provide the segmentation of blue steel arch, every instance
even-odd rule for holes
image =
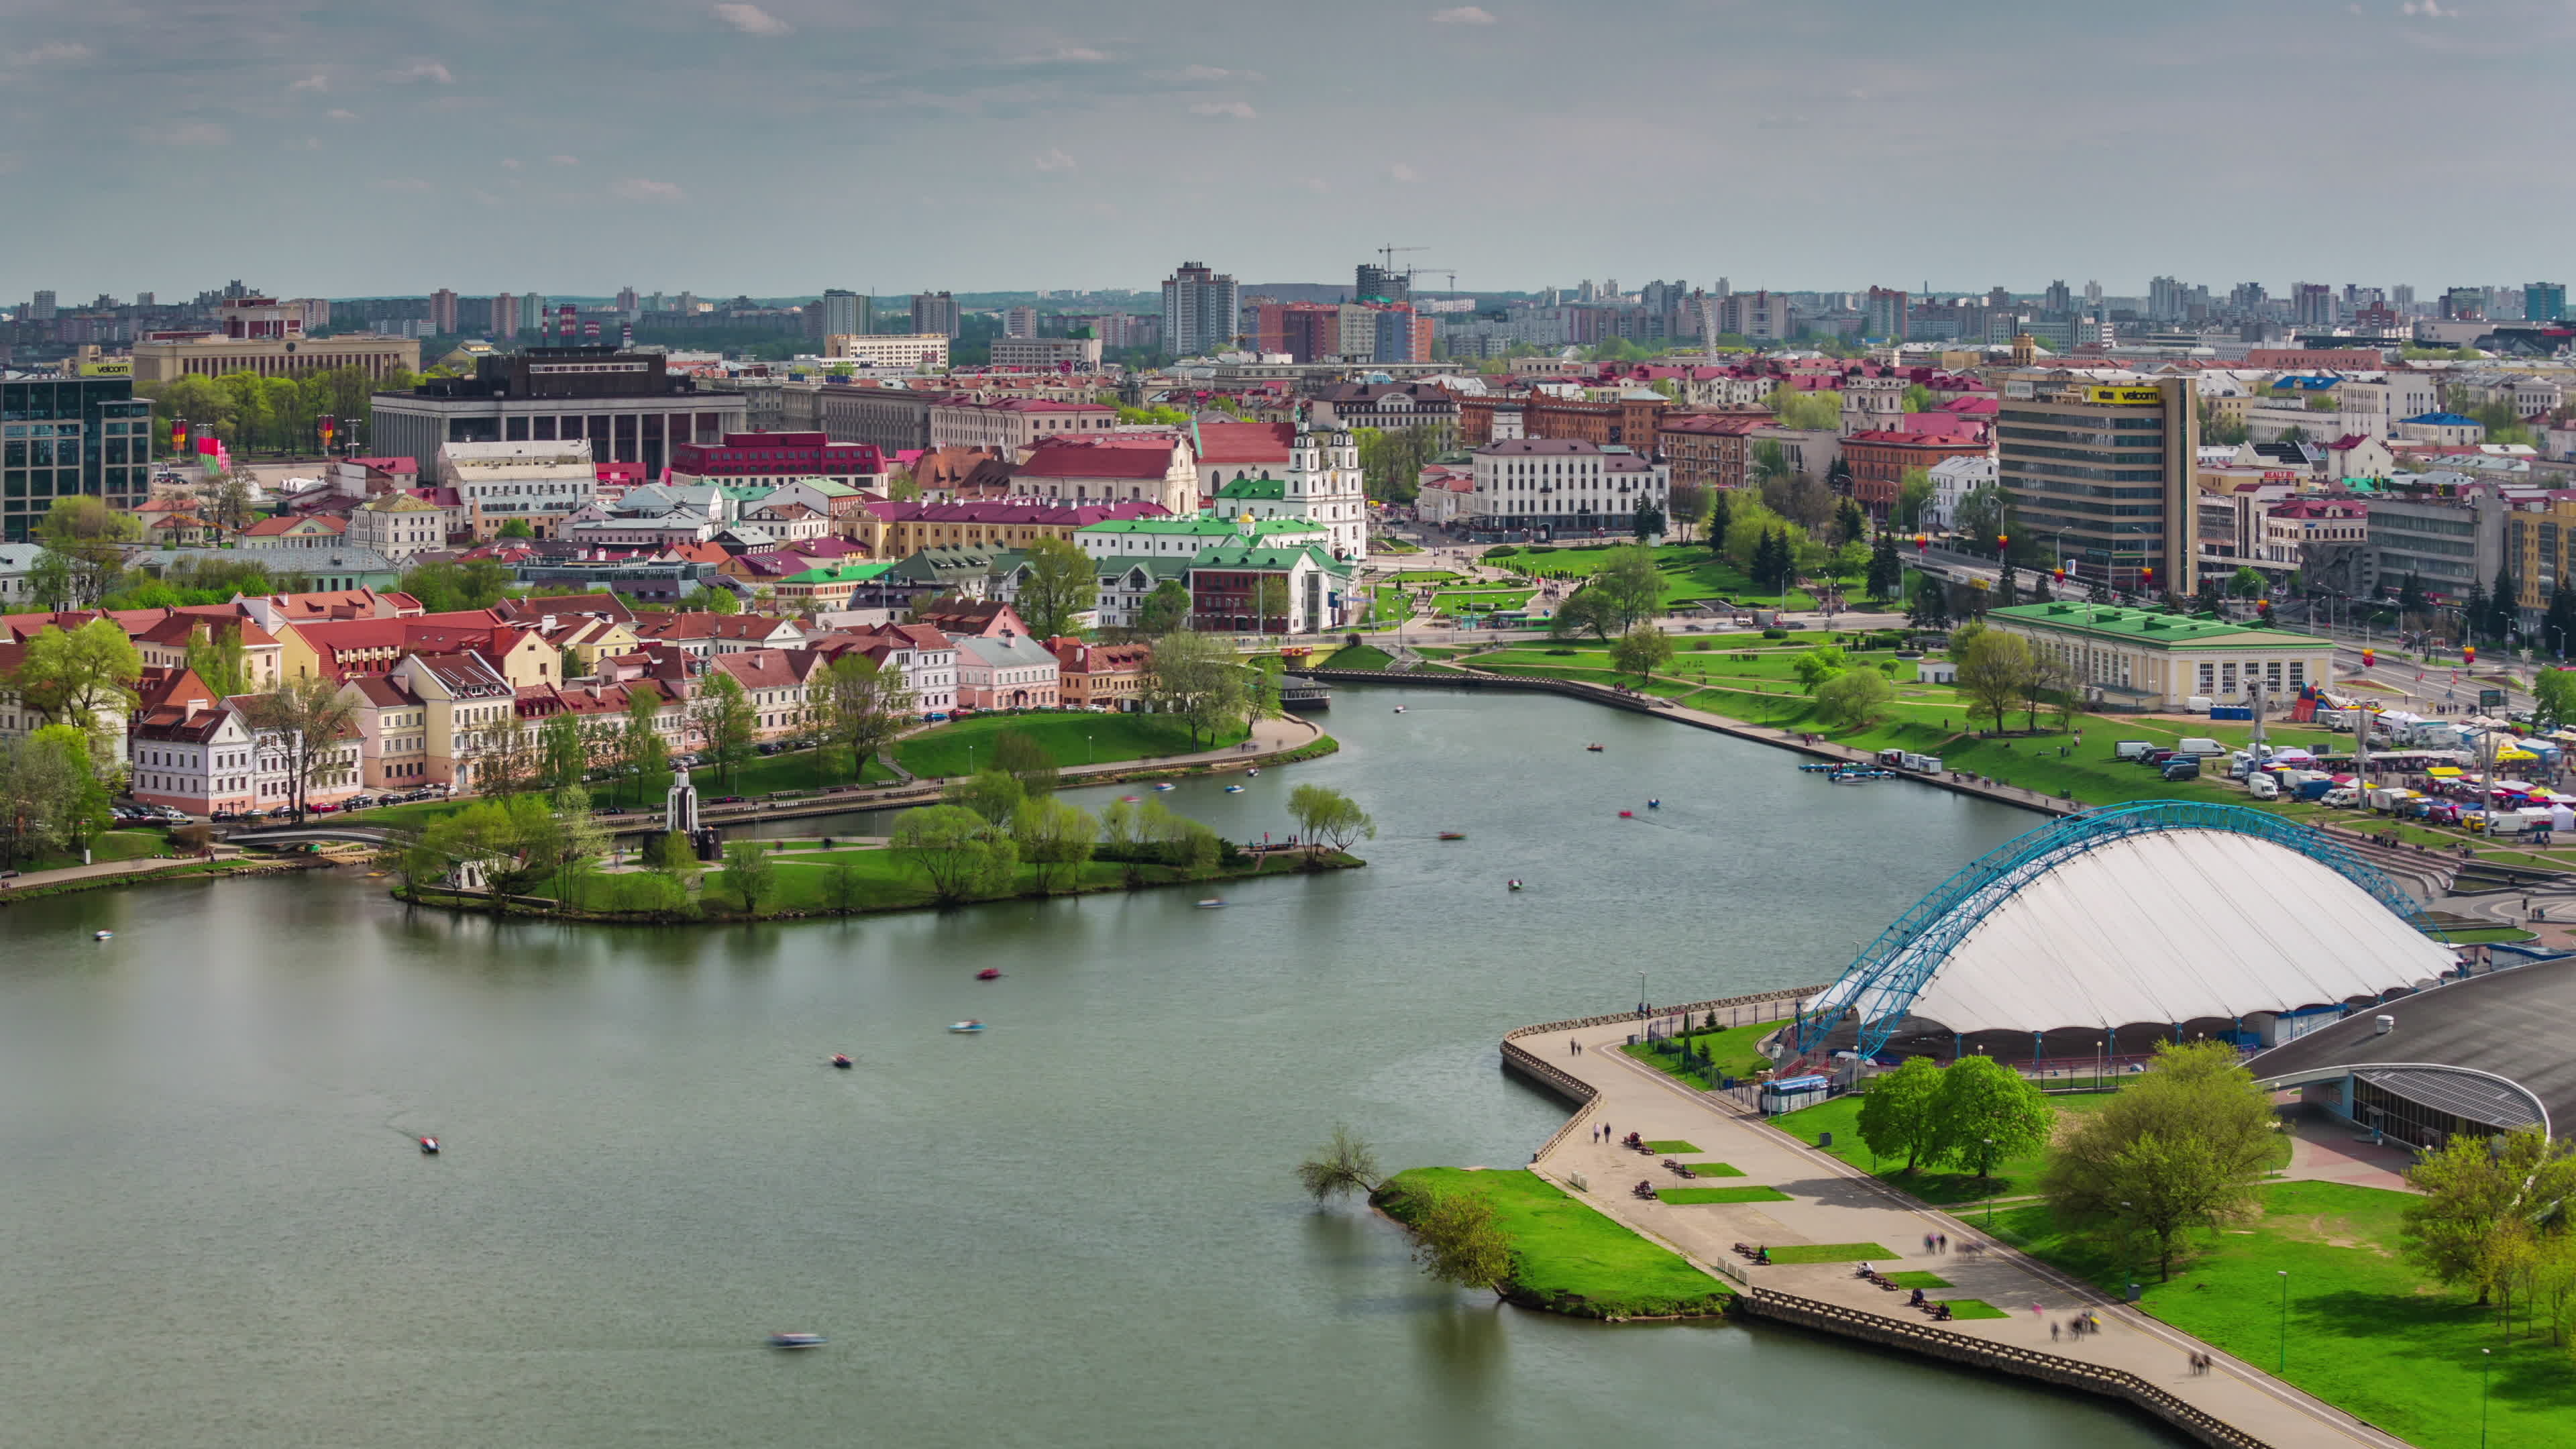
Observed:
[[[1864,1056],[1877,1052],[1935,974],[1978,921],[2036,879],[2101,846],[2150,833],[2195,830],[2240,834],[2284,847],[2327,866],[2365,890],[2389,910],[2438,936],[2415,903],[2376,868],[2321,830],[2240,806],[2167,799],[2142,801],[2067,816],[2014,839],[1961,870],[1926,895],[1861,952],[1834,984],[1800,1013],[1792,1033],[1797,1052],[1812,1052],[1845,1020],[1871,1002],[1859,1025],[1859,1049]]]

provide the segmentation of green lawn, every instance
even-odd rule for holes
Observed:
[[[1665,1155],[1697,1154],[1703,1150],[1693,1144],[1679,1140],[1654,1140],[1643,1143],[1648,1152]]]
[[[90,842],[91,863],[120,862],[161,856],[172,848],[166,832],[150,829],[112,829],[93,837]],[[25,862],[20,868],[29,871],[75,867],[84,863],[76,850],[36,858]]]
[[[1664,1203],[1682,1205],[1791,1201],[1791,1195],[1768,1186],[1749,1185],[1745,1186],[1704,1188],[1672,1188],[1659,1190],[1657,1197]]]
[[[2287,1182],[2263,1186],[2264,1217],[2243,1227],[2200,1238],[2196,1255],[2159,1283],[2150,1265],[2142,1275],[2144,1310],[2267,1371],[2280,1361],[2283,1343],[2283,1270],[2287,1276],[2286,1380],[2424,1449],[2470,1449],[2480,1443],[2481,1350],[2491,1350],[2491,1424],[2485,1441],[2499,1447],[2576,1443],[2576,1375],[2567,1349],[2520,1325],[2507,1337],[2492,1312],[2431,1281],[2396,1254],[2402,1193],[2323,1182]],[[2040,1206],[1998,1212],[1997,1235],[2116,1294],[2123,1277],[2120,1261],[2056,1225]]]
[[[826,785],[852,784],[848,750],[844,747],[824,747],[816,750],[788,751],[766,756],[755,754],[731,772],[730,777],[709,765],[692,771],[702,797],[733,793],[754,797],[785,790],[814,790]],[[878,786],[895,780],[880,761],[870,758],[861,783]]]
[[[1746,1175],[1740,1170],[1729,1164],[1721,1162],[1686,1163],[1685,1166],[1694,1177],[1738,1177]]]
[[[1622,1047],[1626,1053],[1684,1081],[1704,1089],[1716,1087],[1726,1078],[1748,1079],[1771,1065],[1755,1048],[1758,1042],[1784,1023],[1776,1021],[1750,1024],[1714,1032],[1693,1034],[1687,1039],[1691,1053],[1713,1059],[1714,1066],[1684,1066],[1681,1053],[1658,1050],[1663,1043],[1642,1042]]]
[[[1721,597],[1741,602],[1770,601],[1779,597],[1768,590],[1756,590],[1748,576],[1730,564],[1715,559],[1704,545],[1668,544],[1656,548],[1658,566],[1665,579],[1663,599],[1668,603],[1680,600]],[[1533,578],[1585,579],[1602,566],[1611,544],[1538,551],[1526,547],[1504,557],[1487,556],[1491,562]],[[1797,610],[1814,609],[1814,599],[1805,590],[1794,590],[1787,596],[1786,607]]]
[[[1458,580],[1465,576],[1454,571],[1445,569],[1419,569],[1400,571],[1393,575],[1393,582],[1399,585],[1443,584]]]
[[[836,864],[847,861],[859,873],[851,910],[917,909],[934,903],[924,878],[896,852],[874,848],[783,854],[775,860],[776,888],[766,910],[825,911],[841,909]],[[1185,872],[1170,867],[1094,861],[1084,865],[1072,883],[1072,890],[1112,890],[1124,887],[1131,877],[1143,885],[1164,885],[1191,879]],[[706,874],[703,895],[728,910],[739,910],[739,897],[728,883],[726,870],[714,870]],[[1022,864],[1010,888],[975,898],[994,900],[1036,895],[1039,891],[1037,866]],[[1297,859],[1283,855],[1265,861],[1261,874],[1295,874]],[[1236,877],[1209,878],[1211,885]]]
[[[1524,588],[1444,588],[1433,592],[1433,606],[1442,611],[1476,610],[1481,611],[1523,609],[1535,594],[1535,590]]]
[[[1400,625],[1412,616],[1413,606],[1408,591],[1398,586],[1380,585],[1371,590],[1369,622],[1374,626],[1389,627]]]
[[[1583,1316],[1662,1316],[1719,1313],[1732,1293],[1724,1284],[1529,1172],[1423,1168],[1399,1173],[1383,1187],[1375,1201],[1395,1219],[1407,1221],[1422,1192],[1474,1192],[1489,1200],[1512,1243],[1517,1288],[1542,1307]]]
[[[1393,662],[1393,657],[1384,650],[1372,645],[1363,644],[1340,649],[1331,655],[1320,668],[1383,671]]]
[[[1810,1264],[1867,1261],[1877,1259],[1893,1259],[1899,1256],[1876,1242],[1796,1245],[1764,1245],[1773,1264]]]
[[[1835,1137],[1826,1152],[1927,1203],[1949,1204],[2028,1193],[2043,1162],[2039,1152],[2017,1156],[2000,1163],[1991,1179],[1981,1179],[1974,1173],[1933,1167],[1908,1175],[1900,1163],[1880,1163],[1861,1140],[1856,1124],[1864,1094],[1854,1093],[1812,1107],[1770,1118],[1770,1124],[1813,1146],[1826,1131]],[[2108,1092],[2051,1096],[2050,1101],[2063,1112],[2090,1112],[2109,1101]],[[2285,1161],[2288,1138],[2282,1138]]]
[[[1005,730],[1017,730],[1038,740],[1061,768],[1183,754],[1235,744],[1246,737],[1241,727],[1230,729],[1215,740],[1192,741],[1186,726],[1165,715],[1081,712],[978,716],[933,728],[906,738],[893,752],[906,769],[924,778],[967,774],[980,765],[991,765],[995,737]]]
[[[2006,1311],[1980,1299],[1937,1300],[1944,1303],[1950,1310],[1952,1320],[2004,1319],[2011,1315]]]
[[[2445,933],[2445,939],[2454,944],[2518,943],[2537,939],[2533,932],[2513,927],[2492,926],[2454,929]]]
[[[1934,1273],[1922,1271],[1900,1271],[1882,1274],[1900,1289],[1940,1289],[1952,1286],[1949,1281]]]

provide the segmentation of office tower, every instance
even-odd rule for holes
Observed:
[[[111,507],[130,510],[148,497],[152,443],[151,403],[134,397],[131,377],[76,377],[0,382],[0,415],[12,420],[13,431],[32,431],[42,435],[35,443],[12,437],[9,448],[6,497],[0,499],[0,538],[23,543],[57,498],[84,495],[101,498]]]
[[[2526,321],[2557,321],[2565,319],[2565,284],[2541,282],[2527,283],[2524,289],[2524,316]]]
[[[1357,266],[1353,300],[1362,302],[1377,301],[1396,303],[1410,301],[1410,287],[1408,274],[1372,264],[1362,263]]]
[[[2034,394],[2024,402],[2008,378],[1997,430],[1998,481],[2014,507],[2018,535],[2055,542],[2087,578],[2106,578],[2117,589],[2190,595],[2196,588],[2193,508],[2198,422],[2196,383],[2185,377],[2114,386],[2040,378],[2021,383]]]
[[[2067,283],[2061,279],[2050,281],[2044,296],[2043,310],[2055,313],[2064,313],[2072,310],[2073,294]]]

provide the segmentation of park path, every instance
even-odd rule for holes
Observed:
[[[1929,1321],[1893,1293],[1856,1278],[1853,1264],[1750,1266],[1731,1251],[1737,1241],[1756,1244],[1873,1243],[1893,1251],[1871,1262],[1882,1271],[1933,1271],[1953,1285],[1935,1296],[1978,1298],[2010,1312],[2007,1318],[1943,1324],[1960,1334],[2128,1371],[2272,1445],[2395,1448],[2404,1442],[1989,1238],[1972,1219],[1913,1203],[1865,1174],[1745,1113],[1723,1097],[1699,1092],[1619,1051],[1628,1033],[1618,1024],[1518,1036],[1513,1043],[1591,1087],[1597,1094],[1529,1166],[1570,1191],[1579,1176],[1588,1186],[1575,1194],[1606,1215],[1678,1250],[1697,1265],[1728,1279],[1920,1325]],[[1702,1180],[1704,1186],[1765,1185],[1790,1199],[1765,1203],[1673,1205],[1635,1198],[1630,1189],[1643,1178],[1666,1188],[1680,1183],[1659,1161],[1614,1144],[1632,1130],[1647,1140],[1682,1140],[1701,1149],[1695,1156],[1730,1163],[1745,1176]],[[2101,1332],[2051,1339],[2050,1324],[2064,1324],[2081,1310],[2099,1314]],[[2196,1351],[2215,1355],[2213,1372],[2190,1374],[2187,1356]],[[1925,1235],[1948,1235],[1948,1252],[1926,1251]],[[1606,1142],[1591,1129],[1607,1126]]]
[[[28,890],[69,882],[107,877],[147,874],[192,863],[186,858],[147,857],[139,859],[91,864],[25,872],[0,880],[0,890]],[[223,861],[239,860],[239,850],[218,845],[212,858]]]

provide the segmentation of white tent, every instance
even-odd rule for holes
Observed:
[[[1972,900],[1957,908],[1978,917],[1910,1003],[1889,984],[1851,990],[1863,1021],[1901,1012],[1915,1024],[1964,1033],[1991,1030],[2032,1031],[2223,1019],[2337,1003],[2436,980],[2456,964],[2450,952],[2335,869],[2287,847],[2219,830],[2178,830],[2123,837],[2073,857],[1998,901]]]

